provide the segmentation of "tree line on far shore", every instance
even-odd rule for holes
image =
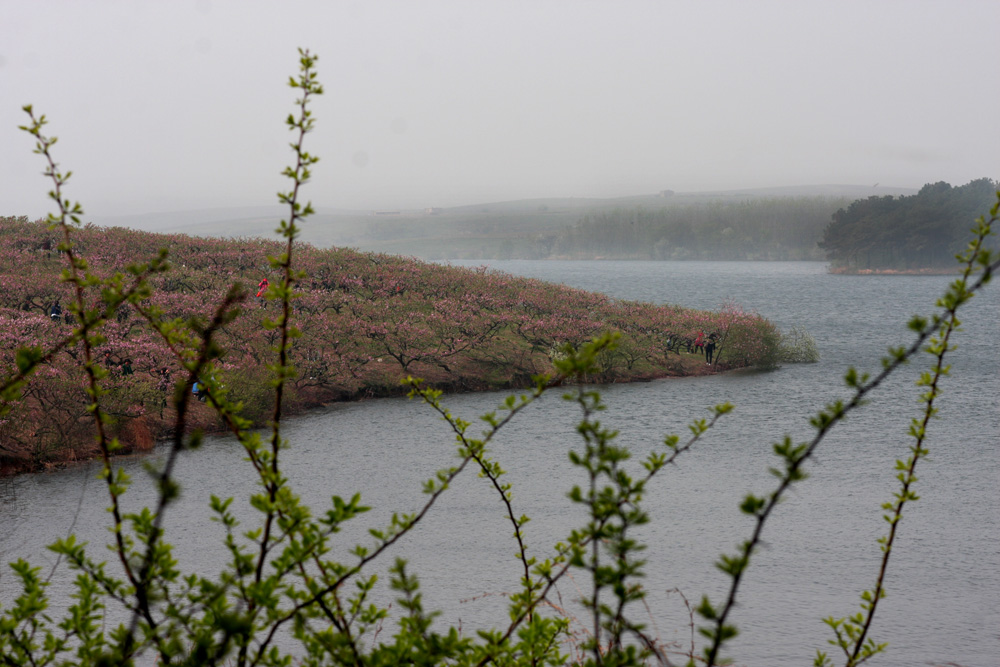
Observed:
[[[551,237],[547,247],[551,256],[574,259],[711,260],[829,260],[836,271],[881,270],[954,269],[954,256],[961,251],[975,217],[990,206],[1000,183],[984,177],[961,186],[954,187],[944,181],[925,185],[916,195],[884,195],[855,200],[828,196],[758,199],[654,208],[640,206],[587,212],[574,225]]]
[[[597,258],[659,260],[820,260],[823,256],[816,243],[835,212],[849,203],[850,199],[842,197],[815,196],[811,197],[781,197],[665,207],[656,209],[637,207],[588,212],[574,225],[556,236],[551,253],[560,257],[579,259]]]
[[[825,229],[819,245],[835,269],[858,270],[900,270],[954,268],[954,256],[964,248],[973,219],[994,201],[1000,184],[988,178],[979,178],[956,188],[943,181],[925,185],[917,194],[909,196],[875,196],[856,201],[834,213],[832,220]]]

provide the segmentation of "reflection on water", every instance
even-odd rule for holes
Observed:
[[[663,640],[690,641],[687,611],[674,587],[696,602],[705,592],[718,601],[727,583],[712,563],[749,534],[751,523],[735,509],[744,494],[770,490],[771,443],[788,433],[800,441],[812,434],[806,419],[827,401],[846,395],[839,380],[848,364],[874,371],[886,346],[908,340],[905,322],[912,313],[926,312],[947,278],[830,276],[817,263],[490,262],[506,270],[605,292],[615,297],[713,308],[729,296],[775,320],[783,328],[799,324],[815,336],[823,358],[819,364],[721,376],[602,387],[609,410],[602,418],[638,456],[661,445],[665,432],[686,433],[686,424],[716,403],[730,400],[738,409],[654,483],[645,500],[655,520],[643,529],[651,623]],[[874,637],[892,644],[881,665],[943,664],[994,665],[1000,652],[1000,551],[995,546],[1000,522],[1000,452],[1000,367],[994,350],[1000,300],[995,289],[970,307],[942,401],[942,418],[931,424],[931,458],[919,464],[918,501],[904,519]],[[884,523],[878,509],[894,492],[894,460],[907,456],[907,425],[917,411],[916,366],[876,392],[873,404],[834,431],[809,468],[810,476],[777,511],[746,579],[734,620],[742,632],[730,651],[740,665],[807,665],[830,636],[820,618],[855,613],[860,591],[873,586]],[[454,462],[454,440],[438,418],[422,406],[399,398],[338,405],[288,423],[287,471],[303,498],[319,512],[336,496],[360,491],[373,511],[342,534],[337,551],[344,559],[354,542],[367,542],[366,527],[386,525],[392,512],[411,512],[424,501],[420,483]],[[504,593],[516,589],[519,574],[511,528],[491,486],[468,473],[459,478],[401,550],[422,581],[427,607],[443,609],[442,623],[460,623],[467,630],[506,622]],[[533,517],[526,528],[529,547],[541,558],[583,518],[564,496],[583,477],[568,462],[566,450],[578,445],[574,409],[552,393],[533,405],[501,434],[491,448],[514,487],[515,511]],[[0,560],[26,557],[40,565],[51,565],[54,557],[43,548],[71,528],[94,545],[107,541],[104,488],[92,466],[16,479],[1,506]],[[167,521],[181,567],[216,572],[225,560],[219,527],[204,516],[209,494],[246,499],[255,484],[238,447],[226,439],[210,439],[201,450],[183,456],[178,471],[185,493]],[[469,421],[500,403],[503,393],[449,396],[448,407]],[[153,499],[138,460],[123,463],[138,481],[124,500],[132,510]],[[13,582],[7,572],[0,576],[0,600],[9,601]],[[565,601],[576,595],[572,581],[560,587]],[[56,583],[53,596],[68,595],[67,582]],[[244,501],[236,511],[248,521],[253,515]],[[389,601],[393,595],[382,588],[379,599]]]

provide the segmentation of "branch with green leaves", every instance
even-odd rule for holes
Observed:
[[[940,354],[939,365],[948,349],[947,338],[955,324],[957,311],[990,281],[993,272],[1000,268],[1000,261],[984,245],[984,240],[991,235],[1000,210],[1000,191],[996,203],[992,208],[989,219],[981,217],[973,231],[974,237],[963,254],[957,258],[963,263],[963,271],[937,303],[940,310],[929,318],[915,317],[907,325],[916,335],[914,341],[907,347],[890,348],[889,355],[882,360],[882,371],[873,377],[850,368],[843,379],[853,394],[847,401],[837,401],[828,405],[809,421],[817,431],[811,441],[794,445],[790,437],[774,445],[775,454],[782,460],[783,469],[772,468],[771,472],[779,479],[778,486],[766,497],[747,495],[740,507],[741,511],[754,517],[755,527],[750,538],[739,545],[736,555],[722,555],[716,565],[732,579],[725,603],[718,608],[705,596],[697,610],[709,624],[698,629],[710,642],[703,652],[707,667],[717,664],[721,647],[738,633],[736,626],[726,622],[736,603],[737,593],[754,551],[761,541],[765,523],[787,491],[808,476],[802,468],[832,429],[850,413],[867,402],[867,396],[931,342],[931,349]],[[851,650],[860,657],[862,649],[855,647]],[[870,621],[863,623],[865,635]],[[860,629],[857,636],[864,641]],[[869,611],[874,614],[874,603]],[[908,484],[903,493],[908,494]]]
[[[936,303],[944,312],[934,317],[931,324],[934,332],[924,349],[933,359],[931,370],[921,373],[916,385],[924,388],[919,400],[925,404],[922,414],[911,421],[909,434],[914,440],[907,458],[896,461],[897,479],[900,484],[899,490],[893,494],[893,500],[882,505],[884,519],[889,523],[889,533],[879,539],[882,555],[875,585],[861,594],[861,612],[842,618],[829,617],[823,620],[833,630],[835,637],[829,643],[840,648],[845,655],[845,667],[856,667],[888,648],[888,642],[875,642],[869,636],[879,601],[886,596],[884,583],[898,530],[906,503],[918,501],[919,497],[911,488],[917,482],[916,464],[930,453],[926,445],[928,427],[937,410],[935,402],[941,392],[940,381],[950,374],[950,367],[944,363],[946,354],[957,347],[949,340],[961,325],[957,310],[973,296],[974,289],[966,287],[977,267],[984,269],[979,284],[986,284],[996,266],[991,260],[991,254],[982,248],[983,240],[993,233],[992,226],[997,220],[1000,197],[998,192],[998,200],[988,221],[984,218],[979,220],[975,239],[959,258],[964,264],[963,274]],[[832,667],[833,663],[825,652],[817,651],[816,667]],[[911,326],[915,329],[922,329],[925,323],[915,321]]]
[[[285,446],[280,431],[284,393],[286,381],[294,377],[295,370],[288,359],[292,340],[300,336],[300,332],[291,322],[291,304],[296,295],[293,284],[304,275],[293,268],[293,256],[294,242],[299,232],[297,222],[314,213],[311,201],[303,206],[299,199],[299,190],[311,179],[311,166],[319,160],[304,149],[305,136],[314,129],[314,120],[308,106],[311,96],[323,94],[322,86],[317,81],[315,68],[317,57],[311,55],[308,50],[299,49],[299,78],[290,77],[289,86],[300,91],[300,98],[296,100],[300,116],[289,115],[285,122],[289,130],[297,133],[297,140],[291,144],[297,162],[282,173],[292,181],[292,190],[278,194],[279,201],[289,206],[289,219],[281,221],[278,232],[286,241],[286,250],[279,257],[268,257],[271,267],[283,271],[280,284],[270,286],[264,298],[280,301],[280,314],[277,320],[265,319],[264,328],[277,328],[281,334],[277,351],[278,361],[272,368],[274,374],[275,399],[271,426],[270,449],[270,468],[261,468],[262,478],[268,493],[268,502],[273,506],[285,481],[279,470],[279,450]],[[261,581],[270,533],[275,516],[273,507],[268,510],[257,566],[256,579]]]

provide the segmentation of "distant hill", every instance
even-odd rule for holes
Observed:
[[[848,197],[855,198],[876,195],[880,196],[889,195],[897,196],[917,193],[917,188],[892,187],[875,184],[871,186],[853,185],[822,185],[788,186],[764,188],[728,190],[698,193],[703,196],[711,195],[726,196],[748,196],[764,198],[779,197],[827,196],[832,197]]]
[[[830,212],[850,201],[874,195],[893,196],[915,194],[917,189],[880,186],[840,185],[816,185],[692,192],[674,192],[667,190],[660,193],[611,198],[541,198],[482,203],[451,207],[393,210],[351,210],[320,207],[305,228],[301,239],[318,247],[352,247],[358,250],[408,255],[426,259],[545,258],[557,251],[557,240],[584,219],[601,211],[691,208],[732,203],[803,198],[827,198],[836,205]],[[257,237],[271,238],[285,210],[277,206],[239,207],[166,212],[96,218],[91,221],[101,226],[119,226],[139,230],[224,238]]]

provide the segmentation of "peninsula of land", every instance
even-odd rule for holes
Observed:
[[[781,337],[771,322],[733,305],[716,312],[617,300],[598,294],[490,270],[449,267],[398,256],[301,245],[296,251],[296,266],[305,276],[295,284],[294,323],[301,333],[291,351],[296,370],[284,408],[290,413],[336,401],[401,394],[400,379],[411,374],[442,390],[467,391],[528,386],[533,376],[552,372],[552,360],[566,344],[578,345],[605,331],[621,332],[618,348],[605,354],[596,382],[628,381],[706,373],[746,366],[774,364]],[[151,259],[163,247],[169,252],[170,270],[151,276],[152,294],[137,307],[126,304],[106,316],[95,353],[104,371],[102,405],[123,451],[145,450],[170,433],[176,396],[185,381],[176,344],[169,344],[150,321],[150,314],[198,330],[234,284],[244,286],[240,314],[218,330],[215,340],[224,351],[215,366],[214,375],[252,423],[265,424],[274,403],[271,380],[276,331],[265,323],[278,315],[277,303],[267,299],[267,285],[281,279],[267,258],[281,253],[279,243],[256,238],[226,239],[154,234],[121,228],[86,225],[74,233],[74,249],[98,278],[126,272],[128,264]],[[0,217],[0,362],[4,379],[17,370],[16,350],[28,346],[52,350],[73,333],[78,318],[71,312],[72,286],[59,277],[67,265],[56,235],[43,221]],[[36,370],[0,422],[0,466],[9,471],[39,468],[94,456],[93,421],[89,411],[79,342],[64,347]],[[209,431],[222,427],[208,403],[196,401],[188,424]],[[705,364],[704,345],[714,333],[714,364]],[[99,308],[101,292],[95,286],[86,301]]]

